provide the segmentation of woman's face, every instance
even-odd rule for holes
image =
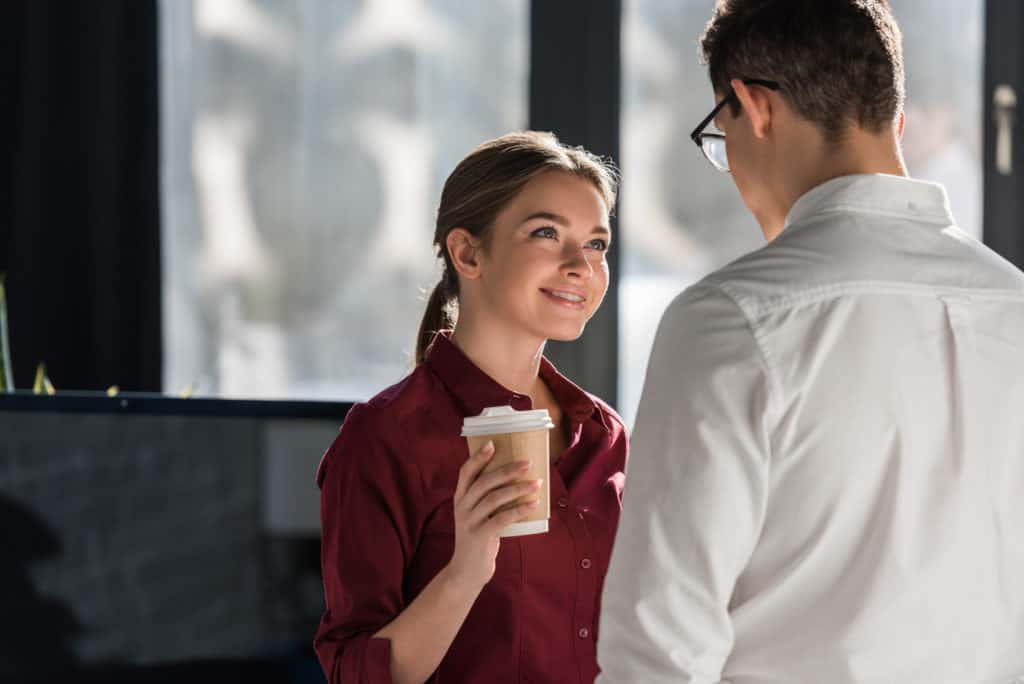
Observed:
[[[581,336],[586,323],[600,305],[608,287],[608,265],[605,254],[611,239],[608,207],[594,184],[569,173],[553,171],[534,178],[499,214],[480,256],[479,300],[488,310],[486,316],[496,315],[512,327],[521,329],[540,339],[571,340]]]

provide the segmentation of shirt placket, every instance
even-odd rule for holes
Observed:
[[[585,518],[588,510],[573,499],[559,470],[553,466],[551,473],[552,512],[558,515],[569,532],[573,543],[573,562],[576,579],[576,589],[573,617],[573,639],[577,668],[581,682],[585,679],[584,663],[590,662],[595,656],[594,625],[594,613],[597,585],[593,545],[587,530]],[[583,425],[576,423],[573,429],[573,437],[566,455],[578,446]]]

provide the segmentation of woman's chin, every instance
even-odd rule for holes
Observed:
[[[548,340],[564,342],[569,342],[577,340],[582,334],[585,328],[585,324],[578,326],[559,326],[550,330],[547,336]]]

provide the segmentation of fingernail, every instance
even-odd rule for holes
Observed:
[[[518,470],[525,470],[529,469],[530,465],[530,462],[526,461],[522,461],[517,463],[517,466],[516,466]]]
[[[544,480],[542,479],[538,479],[534,481],[534,488],[537,489],[541,488],[544,482]]]
[[[488,441],[483,447],[483,452],[486,453],[490,453],[494,451],[494,445],[493,441]]]

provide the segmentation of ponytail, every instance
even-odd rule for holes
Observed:
[[[449,329],[454,325],[452,314],[452,296],[446,282],[448,278],[442,278],[434,288],[428,300],[416,340],[415,361],[417,367],[423,363],[434,338],[439,331]]]

